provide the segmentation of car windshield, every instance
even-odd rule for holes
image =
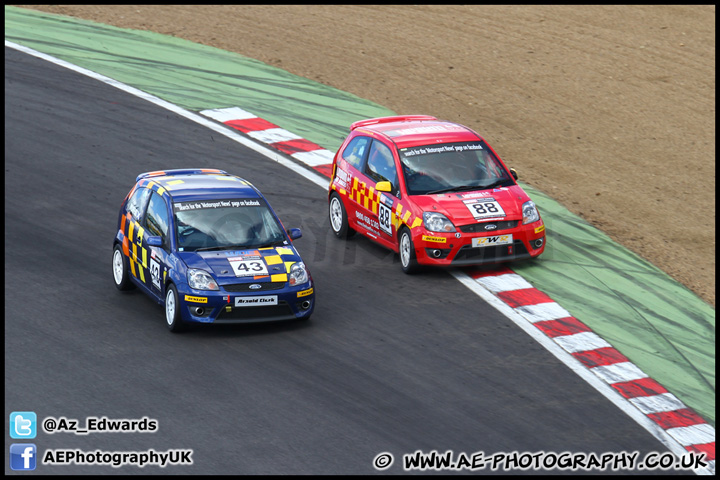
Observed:
[[[225,200],[210,200],[179,202],[174,203],[174,210],[178,250],[187,251],[218,250],[240,248],[258,248],[282,244],[287,239],[282,227],[263,199],[227,199]]]
[[[468,190],[476,190],[513,185],[514,181],[493,153],[483,141],[463,142],[418,146],[405,148],[399,150],[406,187],[409,195],[419,195]]]

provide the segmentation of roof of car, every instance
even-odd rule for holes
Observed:
[[[438,119],[432,116],[420,115],[407,115],[405,116],[381,117],[359,121],[352,124],[350,129],[354,130],[380,133],[390,138],[400,148],[431,144],[483,140],[478,134],[467,127],[453,122]]]
[[[221,170],[213,169],[178,169],[171,170],[148,172],[138,175],[137,181],[157,182],[170,194],[174,201],[183,201],[205,199],[240,198],[260,198],[261,196],[257,190],[250,182]]]

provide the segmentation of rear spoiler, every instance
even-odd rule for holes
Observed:
[[[228,174],[225,171],[217,169],[173,169],[169,170],[159,171],[154,171],[142,173],[137,176],[136,182],[142,179],[147,178],[161,176],[183,175],[192,174]]]
[[[350,131],[352,131],[360,127],[378,124],[405,121],[426,121],[437,120],[437,118],[429,115],[403,115],[399,116],[393,116],[381,117],[357,121],[351,124]]]

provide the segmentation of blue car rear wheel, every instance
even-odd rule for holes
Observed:
[[[114,284],[120,291],[127,291],[135,288],[135,285],[131,281],[129,277],[126,258],[123,254],[121,244],[115,244],[113,252],[113,259],[112,263]]]

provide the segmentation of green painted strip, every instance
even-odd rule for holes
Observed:
[[[536,202],[547,225],[548,241],[545,255],[534,261],[513,265],[513,269],[595,331],[642,369],[715,426],[715,310],[654,266],[623,248],[543,193],[523,185]],[[354,120],[396,114],[382,106],[239,55],[152,32],[121,29],[96,23],[5,6],[5,38],[123,82],[193,111],[237,106],[332,151],[337,150]]]
[[[524,185],[528,193],[538,204],[546,224],[548,240],[545,254],[533,261],[514,265],[513,269],[540,290],[547,294],[626,356],[652,378],[658,381],[714,425],[715,417],[715,312],[713,308],[653,265],[615,243],[607,236],[540,192]]]

